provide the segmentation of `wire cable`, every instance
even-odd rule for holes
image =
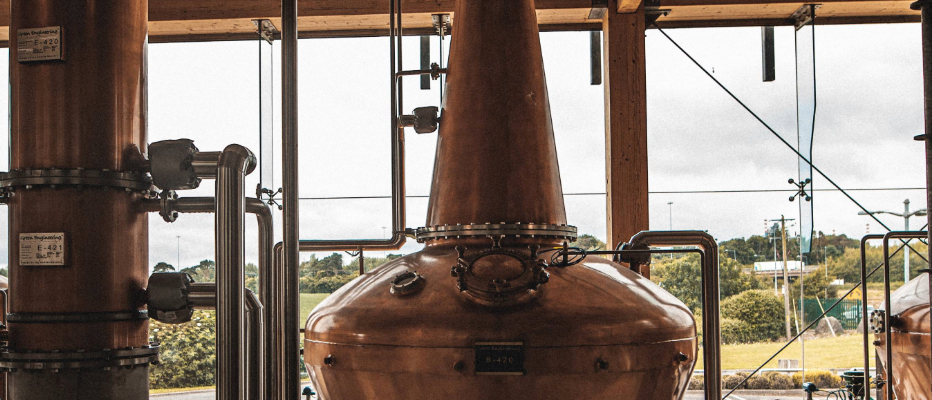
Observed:
[[[804,156],[794,147],[781,136],[776,131],[717,79],[682,47],[675,41],[662,29],[654,23],[655,28],[664,36],[691,61],[710,78],[734,100],[769,131],[781,142],[802,160],[809,164],[813,170],[819,173],[822,177],[879,224],[888,231],[892,230],[872,213],[836,183],[825,173]],[[929,262],[921,253],[916,252],[924,261]],[[916,250],[910,246],[911,250]],[[905,244],[909,244],[901,240]]]

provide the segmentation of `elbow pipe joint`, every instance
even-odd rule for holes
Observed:
[[[236,144],[231,144],[226,147],[221,154],[217,162],[218,169],[232,169],[242,173],[247,176],[254,171],[257,165],[257,161],[255,156],[250,150],[243,146]]]

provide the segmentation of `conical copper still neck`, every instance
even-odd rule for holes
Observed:
[[[427,227],[462,224],[508,223],[566,224],[566,219],[535,8],[533,0],[458,0],[456,4],[446,94],[442,116],[427,222]]]

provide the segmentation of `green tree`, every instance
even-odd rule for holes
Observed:
[[[180,272],[188,273],[196,282],[216,282],[216,266],[214,261],[208,260],[202,260],[198,265],[182,269]]]
[[[365,257],[364,263],[366,271],[370,271],[400,257],[402,255],[390,254],[383,258],[379,257]],[[358,274],[359,266],[359,258],[355,257],[352,261],[343,268],[344,273],[351,274]]]
[[[860,282],[860,248],[846,248],[843,254],[829,259],[827,263],[829,275],[842,279],[847,283],[855,283]],[[901,243],[891,244],[890,251],[891,257],[889,261],[890,269],[890,278],[892,282],[903,282],[903,250],[897,251]],[[869,273],[883,262],[883,254],[881,245],[874,246],[868,245],[865,249],[867,272]],[[910,277],[918,276],[918,269],[927,268],[927,264],[916,252],[910,251]],[[916,250],[923,255],[927,254],[927,245],[914,241],[910,245]],[[867,282],[883,282],[883,276],[882,267],[869,278]]]
[[[722,257],[736,259],[737,262],[742,265],[752,265],[756,260],[757,262],[758,255],[750,243],[743,238],[737,238],[724,241],[719,243],[719,248],[722,253]]]
[[[215,384],[214,372],[216,368],[215,348],[216,318],[214,311],[198,310],[194,314],[190,322],[182,324],[164,324],[154,320],[150,320],[150,342],[156,342],[160,344],[160,363],[150,366],[150,387],[154,389],[210,386]]]
[[[701,288],[700,284],[701,274],[701,268],[698,255],[690,254],[685,257],[670,259],[660,259],[653,262],[651,268],[651,280],[661,286],[686,304],[693,312],[697,312],[701,307]],[[735,261],[731,259],[720,259],[719,273],[720,279],[720,291],[722,298],[727,298],[736,294],[761,287],[760,281],[751,273],[744,273],[742,267]]]
[[[805,275],[803,279],[803,284],[806,298],[817,298],[821,299],[832,298],[836,298],[838,294],[838,287],[830,284],[834,277],[826,277],[825,270],[825,266]],[[800,295],[799,290],[799,280],[795,282],[791,281],[790,289],[791,295],[791,299],[799,299]]]
[[[163,262],[159,262],[154,266],[153,271],[157,273],[162,272],[174,272],[175,268],[171,265],[167,263]]]
[[[257,284],[258,286],[258,268],[255,264],[251,263],[247,263],[244,267],[245,279],[245,283],[246,287],[255,293],[258,293]]]
[[[587,234],[582,235],[578,236],[576,241],[571,243],[570,246],[582,248],[589,251],[606,250],[606,244],[597,238],[591,235]]]

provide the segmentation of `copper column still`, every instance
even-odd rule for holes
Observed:
[[[418,240],[428,245],[423,251],[400,258],[358,278],[329,297],[312,312],[306,324],[304,362],[322,399],[565,399],[567,395],[582,399],[681,399],[698,354],[695,323],[687,307],[663,289],[625,267],[592,255],[577,265],[545,268],[549,250],[577,236],[566,220],[534,4],[532,0],[459,0],[456,5],[447,94],[441,124],[427,226],[416,231]]]
[[[11,171],[0,179],[5,194],[9,196],[10,302],[10,349],[0,354],[0,367],[9,371],[10,399],[148,399],[148,363],[157,358],[156,349],[149,348],[147,315],[143,293],[148,271],[148,220],[140,201],[150,185],[143,170],[146,147],[146,89],[147,1],[71,0],[15,0],[11,2],[10,46],[11,118]]]

